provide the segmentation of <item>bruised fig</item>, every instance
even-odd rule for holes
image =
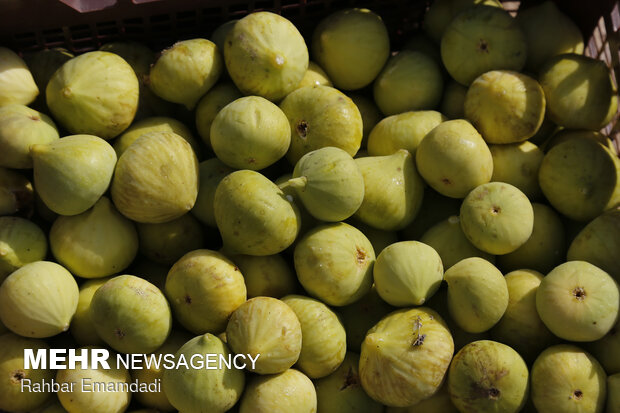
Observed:
[[[191,110],[202,96],[216,83],[222,72],[223,68],[222,58],[216,45],[208,39],[196,38],[177,42],[171,47],[162,51],[160,56],[150,69],[149,78],[149,87],[158,96],[168,101],[181,104]]]
[[[46,205],[53,211],[61,215],[77,215],[92,207],[96,202],[107,190],[110,184],[117,160],[116,155],[111,145],[99,137],[91,135],[71,135],[55,141],[49,144],[37,144],[30,147],[30,152],[33,159],[34,171],[34,182],[38,194]]]
[[[23,218],[17,217],[0,217],[0,283],[11,273],[26,264],[44,259],[47,253],[47,239],[45,234],[41,228],[33,222]]]
[[[157,287],[145,280],[131,275],[122,275],[113,278],[97,289],[90,304],[90,315],[98,335],[112,348],[123,353],[151,353],[162,345],[170,333],[172,322],[170,307],[163,293]]]
[[[11,104],[30,105],[39,94],[39,90],[31,73],[23,59],[13,51],[5,47],[0,47],[0,106]]]
[[[294,369],[289,369],[279,374],[266,376],[254,376],[248,384],[241,400],[239,409],[239,413],[313,413],[317,411],[317,397],[315,388],[313,382],[306,376],[302,373]]]
[[[361,348],[359,374],[363,388],[370,397],[387,406],[402,407],[410,406],[431,396],[439,389],[447,372],[454,349],[452,337],[447,326],[439,314],[429,308],[422,307],[411,309],[405,309],[394,312],[384,318],[368,332]]]
[[[73,276],[63,267],[56,263],[45,261],[38,261],[24,265],[8,276],[0,286],[0,319],[5,326],[12,331],[24,337],[43,338],[50,337],[68,330],[70,322],[77,308],[79,292],[77,284]]]

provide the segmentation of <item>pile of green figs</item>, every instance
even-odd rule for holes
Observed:
[[[620,162],[612,139],[600,131],[617,116],[618,95],[606,63],[584,55],[584,37],[576,24],[550,0],[510,14],[498,0],[434,0],[426,12],[421,28],[396,45],[380,15],[363,7],[331,11],[308,33],[301,34],[291,21],[270,11],[258,11],[220,25],[206,38],[183,39],[156,53],[145,45],[123,40],[77,55],[60,48],[23,53],[0,46],[0,411],[14,413],[146,413],[167,412],[194,413],[620,413]],[[107,349],[112,354],[251,356],[258,360],[244,368],[49,368],[25,368],[24,349]],[[152,392],[23,392],[23,381],[69,383],[85,378],[112,383],[162,383]]]

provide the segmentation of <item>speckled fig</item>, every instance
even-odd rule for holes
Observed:
[[[313,382],[306,376],[302,373],[294,369],[289,369],[279,374],[267,376],[255,376],[249,382],[241,400],[239,409],[239,413],[313,413],[317,411],[317,397],[315,388]]]

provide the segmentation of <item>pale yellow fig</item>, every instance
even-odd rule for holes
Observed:
[[[214,43],[207,39],[197,38],[177,42],[169,48],[163,50],[156,62],[152,65],[149,74],[149,86],[155,94],[168,101],[185,105],[189,110],[193,109],[198,101],[217,81],[222,73],[223,67],[221,52]]]
[[[47,253],[48,245],[46,236],[42,229],[35,223],[26,219],[18,217],[0,217],[0,283],[11,273],[26,264],[44,259]]]
[[[361,149],[366,148],[369,135],[372,130],[375,126],[383,117],[378,108],[372,99],[359,93],[351,93],[347,95],[354,102],[361,114],[363,125],[363,137],[361,145]],[[359,156],[361,151],[357,151]]]
[[[434,189],[442,195],[455,198],[463,198],[474,188],[491,180],[493,168],[492,156],[486,143],[476,129],[466,120],[458,119],[444,122],[438,125],[427,134],[419,145],[416,151],[416,164],[422,178]]]
[[[110,277],[89,280],[80,285],[78,303],[76,311],[71,321],[70,330],[72,336],[79,346],[100,346],[106,344],[98,335],[91,316],[90,309],[90,304],[95,293],[101,286],[107,282]]]
[[[457,14],[447,26],[441,40],[441,50],[442,60],[449,74],[457,81],[466,86],[470,85],[472,81],[482,74],[491,70],[507,70],[520,71],[525,64],[527,53],[527,45],[525,35],[513,17],[504,8],[482,4],[468,8]]]
[[[440,102],[443,90],[443,76],[439,65],[430,57],[422,52],[407,50],[402,50],[397,55],[390,58],[383,69],[374,82],[373,91],[374,99],[381,112],[387,116],[409,111],[434,109]]]
[[[459,217],[454,214],[448,218],[434,225],[423,234],[420,239],[421,242],[430,246],[435,249],[441,258],[441,261],[445,270],[449,269],[450,267],[463,259],[476,256],[495,264],[495,256],[476,248],[467,238],[462,230]]]
[[[203,223],[211,227],[216,227],[213,201],[217,187],[223,178],[235,170],[227,166],[217,158],[212,158],[199,163],[199,188],[195,204],[191,211],[194,216]]]
[[[73,276],[63,267],[58,264],[47,261],[37,261],[25,265],[8,276],[0,286],[0,318],[6,327],[17,334],[27,337],[40,338],[50,337],[68,330],[71,319],[76,311],[79,293],[78,286]]]
[[[528,141],[519,143],[498,145],[498,144],[488,145],[493,159],[493,172],[491,181],[496,181],[508,183],[516,187],[520,190],[531,200],[535,200],[540,198],[542,194],[538,181],[538,173],[544,154],[536,145]]]
[[[526,68],[531,71],[538,71],[543,64],[550,58],[556,55],[567,53],[583,54],[584,48],[584,39],[580,28],[567,15],[563,13],[553,1],[545,1],[536,5],[518,11],[516,19],[525,34],[527,45],[527,55]]]
[[[464,105],[465,100],[468,88],[453,80],[451,80],[445,84],[442,100],[440,106],[440,112],[445,115],[449,119],[460,119],[465,118]]]
[[[139,82],[132,67],[122,58],[114,53],[97,51],[82,54],[68,61],[54,73],[46,89],[47,104],[55,119],[72,134],[92,134],[107,140],[114,138],[121,133],[131,124],[137,111],[139,94]]]
[[[477,333],[487,331],[499,321],[506,311],[509,301],[509,293],[506,281],[503,275],[494,265],[479,257],[471,257],[458,262],[448,269],[444,274],[444,278],[448,286],[448,309],[453,320],[465,331],[471,333]]]
[[[323,19],[314,30],[312,40],[312,56],[325,70],[336,87],[345,90],[356,90],[368,85],[376,78],[389,56],[390,48],[389,38],[387,29],[380,16],[368,9],[353,8],[335,12]]]
[[[620,159],[603,145],[591,139],[584,137],[576,137],[555,145],[544,157],[539,170],[539,183],[543,193],[552,206],[559,212],[568,218],[578,221],[588,221],[593,219],[604,211],[620,204]]]
[[[525,268],[535,270],[540,272],[546,274],[563,261],[565,256],[567,246],[566,245],[565,228],[559,215],[550,207],[546,205],[538,203],[532,203],[534,218],[532,233],[526,242],[514,251],[497,257],[497,265],[505,272],[507,272]]]
[[[22,105],[13,104],[0,107],[0,166],[11,168],[17,168],[21,169],[32,168],[32,159],[30,153],[30,146],[36,144],[45,144],[50,143],[58,139],[59,135],[55,125],[51,118],[42,113]]]
[[[251,13],[236,22],[227,35],[223,51],[226,67],[233,81],[242,93],[246,95],[258,95],[272,101],[278,101],[294,90],[303,78],[307,69],[309,60],[308,50],[303,37],[292,23],[284,17],[271,12],[263,11]]]
[[[481,340],[469,344],[462,348],[455,356],[450,367],[448,378],[448,389],[452,401],[461,413],[477,413],[498,412],[515,413],[520,412],[527,400],[529,391],[529,376],[528,369],[524,361],[515,350],[504,344],[488,340]]]
[[[567,257],[568,260],[577,260],[586,261],[597,266],[607,272],[618,282],[620,282],[620,263],[616,254],[620,249],[620,208],[615,208],[599,216],[586,225],[573,240],[568,248]]]
[[[359,110],[353,101],[341,92],[331,87],[325,86],[313,86],[298,89],[289,94],[281,103],[280,107],[289,120],[291,131],[291,144],[286,158],[294,165],[304,154],[314,150],[329,146],[337,147],[344,150],[352,156],[356,154],[360,147],[363,135],[363,121]]]
[[[391,155],[399,149],[407,149],[413,156],[423,138],[433,129],[441,123],[447,120],[445,116],[438,112],[437,111],[411,111],[386,117],[377,123],[370,133],[368,140],[368,155],[375,156]]]
[[[620,374],[610,375],[607,379],[607,402],[606,413],[616,413],[620,412]]]
[[[44,368],[40,366],[36,368],[26,368],[25,349],[32,350],[36,356],[37,351],[49,351],[49,345],[42,340],[21,337],[11,333],[5,333],[0,336],[0,374],[3,379],[0,383],[0,410],[11,412],[30,412],[42,406],[50,396],[51,392],[45,390],[38,392],[33,392],[33,385],[37,386],[44,382],[52,382],[55,372],[49,368]]]
[[[38,194],[46,205],[53,211],[61,215],[77,215],[92,207],[107,190],[112,179],[117,158],[112,146],[104,140],[96,136],[90,135],[71,135],[47,144],[37,144],[30,147],[30,152],[33,159],[34,173],[34,183]]]
[[[299,212],[297,208],[274,183],[259,173],[251,170],[241,170],[229,174],[221,181],[216,190],[214,200],[215,219],[223,239],[224,246],[228,252],[252,255],[272,255],[282,251],[291,245],[297,236],[300,228]]]
[[[128,386],[131,381],[130,375],[125,367],[116,363],[116,353],[110,351],[109,369],[103,368],[100,364],[96,367],[91,364],[91,352],[94,347],[83,347],[76,350],[78,356],[82,351],[87,358],[88,366],[81,362],[76,362],[76,368],[72,369],[58,370],[55,381],[62,387],[58,394],[58,398],[68,413],[123,413],[127,408],[131,400],[131,393]],[[100,391],[103,387],[107,391]]]
[[[297,88],[308,86],[320,85],[327,86],[334,86],[325,71],[316,63],[310,60],[308,67],[304,76],[301,81],[298,85]]]
[[[612,329],[617,320],[620,303],[620,290],[616,281],[607,273],[595,266],[584,261],[569,261],[554,268],[542,281],[536,293],[536,306],[540,317],[549,330],[557,336],[566,340],[581,342],[588,342],[600,339]]]
[[[492,328],[491,333],[493,339],[508,345],[514,349],[529,363],[533,362],[540,352],[554,342],[554,337],[541,320],[536,309],[536,292],[543,278],[543,274],[532,270],[516,270],[505,275],[508,291],[508,307],[499,322]]]
[[[151,132],[172,132],[182,137],[189,143],[196,154],[200,154],[200,147],[197,141],[193,136],[192,132],[181,122],[172,118],[161,116],[159,117],[149,117],[135,122],[116,139],[113,146],[116,153],[119,158],[132,143],[144,134]]]
[[[397,230],[402,229],[411,223],[415,218],[421,206],[424,192],[424,184],[417,171],[414,159],[410,152],[404,149],[400,149],[390,155],[382,156],[372,156],[355,159],[364,178],[364,198],[361,205],[354,216],[361,221],[378,229],[387,230]]]
[[[438,44],[440,43],[445,30],[456,16],[461,12],[476,5],[484,5],[502,8],[501,2],[497,0],[437,0],[432,3],[424,17],[423,25],[426,33]]]
[[[331,223],[318,226],[309,232],[296,244],[294,252],[294,263],[299,281],[309,294],[318,298],[325,303],[334,306],[342,306],[353,303],[370,291],[372,284],[372,270],[375,260],[375,254],[371,243],[359,230],[345,223]]]
[[[237,89],[235,85],[229,82],[217,83],[213,88],[212,88],[201,98],[196,107],[195,114],[195,120],[196,128],[203,142],[211,149],[210,131],[213,121],[221,109],[235,100],[242,97],[241,92]]]
[[[202,228],[198,220],[190,214],[186,214],[169,222],[155,224],[137,223],[137,228],[139,240],[139,250],[146,257],[157,263],[172,265],[188,252],[203,248],[205,240]]]
[[[190,211],[194,205],[198,190],[198,162],[195,154],[187,141],[173,132],[152,132],[142,136],[132,143],[118,160],[111,186],[111,195],[115,205],[122,214],[134,221],[144,223],[160,223],[170,221]]]
[[[447,326],[439,314],[429,308],[421,307],[412,309],[405,309],[394,312],[384,318],[368,332],[362,345],[359,368],[359,374],[363,388],[370,397],[387,406],[404,407],[412,405],[430,397],[439,389],[447,372],[454,350],[453,340]]]
[[[282,301],[294,311],[300,323],[302,336],[302,344],[300,354],[295,366],[310,378],[315,379],[327,376],[335,371],[345,358],[346,350],[346,335],[344,327],[336,314],[324,304],[317,300],[299,295],[289,295],[282,298]]]
[[[464,112],[467,117],[481,134],[487,143],[502,144],[521,142],[533,136],[541,126],[545,112],[545,96],[542,88],[536,80],[526,75],[511,70],[492,70],[478,76],[470,85],[464,103]]]
[[[255,376],[248,384],[241,400],[239,407],[239,413],[315,413],[317,410],[317,397],[315,387],[312,381],[304,374],[294,369],[289,369],[279,374],[267,376]]]
[[[138,252],[138,235],[132,222],[120,214],[108,198],[103,195],[92,208],[78,215],[69,217],[61,216],[55,220],[50,231],[50,244],[51,250],[57,260],[75,275],[85,278],[97,278],[109,276],[120,272],[129,266]]]
[[[28,67],[21,57],[11,50],[5,47],[0,47],[0,106],[11,104],[27,105],[33,102],[39,94],[39,90]]]
[[[570,413],[602,413],[604,408],[607,394],[606,377],[604,371],[596,359],[588,353],[573,345],[563,344],[550,347],[543,351],[534,362],[531,372],[531,397],[538,412],[554,411]]]
[[[443,278],[443,268],[442,261],[438,253],[430,246],[417,241],[401,241],[386,247],[378,256],[373,269],[373,277],[378,294],[389,304],[400,307],[422,305],[437,291]]]
[[[29,180],[21,174],[11,169],[0,167],[0,216],[11,215],[18,213],[28,216],[32,215],[35,204],[35,195],[32,184]]]
[[[210,134],[210,141],[213,151],[220,160],[232,168],[239,169],[261,170],[273,164],[286,154],[290,145],[291,131],[287,117],[278,106],[266,99],[259,96],[247,96],[235,100],[221,109],[212,122]]]
[[[273,297],[278,299],[286,295],[294,293],[297,288],[297,280],[294,273],[284,258],[278,254],[265,256],[235,255],[230,258],[239,268],[243,276],[247,291],[247,297],[252,298],[260,296],[264,296]]]
[[[173,310],[176,319],[187,329],[196,334],[202,334],[209,332],[217,334],[225,330],[230,315],[242,304],[246,301],[246,289],[243,276],[234,263],[218,252],[203,249],[188,253],[173,265],[168,274],[165,284],[165,293]]]
[[[226,330],[227,342],[233,352],[248,355],[253,359],[257,358],[254,363],[246,365],[246,369],[256,373],[264,375],[282,373],[294,365],[299,358],[302,347],[302,331],[300,322],[293,309],[282,301],[271,297],[256,297],[247,301],[236,309],[230,317]]]

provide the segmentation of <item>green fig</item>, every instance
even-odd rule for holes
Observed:
[[[273,297],[278,299],[286,295],[294,293],[297,288],[297,282],[295,274],[281,255],[277,254],[265,256],[235,255],[230,258],[239,268],[243,276],[247,291],[247,297],[252,298],[260,296],[264,296]]]
[[[318,226],[306,234],[297,244],[294,251],[294,263],[299,281],[308,293],[329,305],[342,306],[355,302],[368,292],[372,285],[372,270],[375,260],[375,254],[371,243],[359,230],[345,223],[331,223]]]
[[[43,260],[47,253],[48,244],[46,236],[42,229],[35,223],[26,219],[18,217],[0,217],[0,283],[12,272],[25,265],[32,262]]]
[[[39,90],[31,73],[27,65],[21,57],[11,50],[5,47],[0,47],[0,106],[11,104],[27,105],[33,102],[39,94]]]
[[[539,81],[544,91],[547,105],[548,114],[551,120],[558,125],[572,129],[578,129],[597,130],[605,126],[611,119],[609,115],[616,112],[618,98],[613,86],[608,67],[605,62],[589,57],[571,53],[551,57],[540,70]]]
[[[611,138],[600,132],[580,129],[565,129],[563,128],[552,134],[544,144],[543,148],[546,153],[558,144],[577,137],[578,139],[585,138],[598,142],[605,146],[615,153],[615,149]]]
[[[412,111],[389,116],[379,121],[369,134],[368,141],[368,154],[372,156],[379,156],[390,155],[401,149],[407,149],[413,156],[423,138],[433,129],[441,123],[447,120],[445,116],[438,112],[437,111]]]
[[[111,278],[108,277],[89,280],[79,286],[79,293],[78,302],[76,311],[71,321],[70,330],[72,336],[79,346],[100,346],[106,344],[98,335],[91,316],[90,305],[95,292]]]
[[[423,307],[411,309],[405,309],[393,312],[384,318],[368,332],[362,345],[359,368],[359,374],[363,388],[370,397],[387,406],[404,407],[412,405],[430,397],[439,389],[447,372],[454,349],[452,337],[443,319],[433,310]]]
[[[200,146],[189,129],[181,122],[172,118],[160,116],[161,117],[153,117],[145,118],[139,121],[135,122],[116,139],[113,146],[119,158],[132,143],[144,134],[151,132],[172,132],[182,137],[190,144],[197,155],[200,153]]]
[[[464,105],[468,87],[462,85],[454,80],[450,80],[445,85],[442,100],[439,109],[441,113],[445,115],[449,119],[461,119],[465,118]]]
[[[346,335],[344,327],[336,314],[320,301],[300,295],[289,295],[282,298],[282,301],[294,311],[300,323],[302,336],[302,344],[299,358],[296,363],[296,367],[311,379],[316,379],[330,375],[339,367],[345,358],[346,348]]]
[[[55,372],[48,368],[26,368],[25,349],[32,350],[36,355],[38,351],[49,351],[49,346],[42,340],[26,338],[10,333],[5,333],[0,336],[0,376],[4,378],[0,383],[0,410],[11,412],[30,412],[45,404],[50,395],[49,391],[34,392],[30,390],[33,384],[37,385],[43,382],[49,382],[53,380]]]
[[[620,249],[620,208],[615,208],[599,216],[586,225],[573,240],[568,248],[567,257],[568,261],[577,260],[586,261],[597,266],[611,275],[616,281],[620,283],[620,263],[617,258],[617,253]]]
[[[540,199],[542,194],[538,180],[538,172],[544,156],[544,153],[534,144],[528,141],[510,144],[494,144],[489,146],[493,160],[493,172],[491,181],[505,182],[514,186],[520,190],[531,200]]]
[[[176,319],[187,329],[196,334],[202,334],[209,332],[217,334],[225,330],[230,315],[242,304],[246,301],[246,289],[243,276],[234,263],[218,252],[207,250],[196,250],[187,254],[174,264],[168,274],[165,284],[165,293],[171,305]]]
[[[593,219],[604,211],[620,204],[620,159],[607,148],[599,143],[584,137],[576,137],[558,144],[552,148],[544,157],[539,170],[539,182],[543,193],[553,207],[562,214],[571,219],[578,221],[588,221]]]
[[[216,190],[214,200],[215,219],[226,249],[230,252],[252,255],[271,255],[281,252],[292,244],[300,229],[299,212],[297,208],[274,183],[259,173],[251,170],[241,170],[229,174],[221,181]]]
[[[527,45],[527,58],[525,67],[529,70],[536,71],[548,60],[555,55],[570,53],[582,54],[584,50],[584,39],[580,28],[567,15],[563,13],[553,1],[545,1],[539,4],[518,11],[516,19],[525,34]]]
[[[91,135],[71,135],[47,144],[37,144],[30,147],[34,168],[34,182],[38,194],[47,206],[53,211],[61,215],[77,215],[92,207],[96,202],[107,190],[112,179],[117,158],[112,146],[99,137]]]
[[[516,270],[505,275],[508,291],[508,307],[500,320],[491,330],[491,335],[493,339],[508,345],[514,349],[529,363],[533,362],[540,352],[554,342],[554,337],[541,320],[536,309],[536,292],[543,278],[541,273],[531,270]]]
[[[425,14],[423,24],[425,32],[435,43],[440,44],[444,32],[454,18],[461,12],[476,5],[483,5],[502,8],[502,3],[497,0],[435,0],[431,5]]]
[[[355,353],[347,352],[343,362],[333,373],[314,382],[317,396],[317,407],[319,412],[326,413],[383,413],[383,406],[369,397],[363,389],[361,385],[359,374],[359,355]]]
[[[545,112],[545,96],[542,88],[536,80],[526,75],[511,70],[492,70],[478,76],[470,85],[464,103],[464,111],[465,115],[482,135],[486,142],[496,144],[506,144],[524,141],[534,135],[541,126]]]
[[[149,76],[149,87],[155,94],[164,99],[171,102],[182,104],[190,110],[194,108],[199,99],[216,83],[222,72],[223,68],[222,56],[214,43],[206,39],[197,38],[177,42],[169,48],[165,49],[150,69]]]
[[[385,24],[379,15],[367,9],[356,8],[342,10],[332,13],[323,19],[314,29],[312,40],[312,56],[325,70],[336,87],[345,90],[353,90],[360,89],[370,84],[378,75],[389,56],[390,48],[388,33]]]
[[[246,365],[246,369],[256,373],[265,375],[281,373],[293,366],[299,359],[302,346],[302,331],[300,322],[293,309],[280,300],[270,297],[255,297],[245,302],[234,311],[229,319],[226,331],[227,342],[234,353],[247,355],[253,359],[257,358],[253,365]]]
[[[534,218],[533,208],[527,197],[517,188],[509,184],[498,182],[491,182],[479,186],[472,190],[463,201],[460,212],[461,227],[465,235],[472,244],[483,251],[497,255],[511,253],[527,242],[533,232]]]
[[[333,85],[327,74],[325,72],[318,64],[312,61],[309,61],[308,68],[302,79],[298,85],[297,89],[307,86],[320,86],[320,85],[333,87]]]
[[[289,369],[281,373],[267,376],[254,376],[247,386],[240,403],[239,413],[313,413],[317,411],[317,397],[315,387],[312,381],[302,373],[294,369]]]
[[[364,179],[358,165],[350,155],[342,149],[334,147],[326,147],[306,153],[296,164],[291,179],[284,184],[293,187],[308,212],[319,220],[327,222],[336,222],[345,220],[354,214],[359,208],[364,197]]]
[[[387,116],[410,111],[435,109],[440,102],[443,90],[443,77],[439,64],[429,56],[421,52],[408,50],[401,50],[397,55],[390,58],[381,72],[375,80],[373,90],[374,99],[381,112]]]
[[[495,264],[495,256],[476,248],[467,238],[462,230],[459,217],[454,214],[448,218],[434,225],[425,232],[420,239],[422,243],[426,244],[435,249],[441,258],[444,269],[448,269],[458,262],[466,258],[473,257],[479,257]]]
[[[378,108],[372,99],[359,93],[351,93],[347,95],[355,104],[360,112],[363,124],[363,136],[361,145],[361,149],[366,148],[367,143],[370,133],[375,126],[383,117]]]
[[[98,51],[92,51],[75,57],[64,64],[56,71],[47,85],[46,92],[47,105],[56,120],[72,134],[86,134],[95,135],[107,140],[114,138],[124,131],[132,122],[137,111],[139,94],[139,83],[134,71],[124,59],[114,53]]]
[[[30,146],[37,144],[47,144],[55,141],[60,137],[54,123],[47,115],[22,105],[12,104],[0,107],[0,165],[6,167],[23,169],[32,168],[33,164],[30,152]]]
[[[162,345],[170,333],[172,322],[170,307],[163,293],[157,287],[145,280],[131,275],[122,275],[113,278],[97,289],[90,304],[90,315],[98,335],[112,348],[122,353],[151,353]]]
[[[416,164],[422,178],[434,189],[442,195],[455,198],[463,198],[474,188],[491,180],[493,167],[492,155],[486,143],[476,129],[466,120],[458,119],[443,122],[430,131],[419,145],[416,151]]]
[[[215,220],[214,207],[213,203],[217,187],[224,177],[233,172],[235,170],[229,167],[215,157],[199,163],[199,187],[196,201],[191,212],[199,221],[211,227],[216,227],[217,225]]]
[[[163,223],[177,218],[191,210],[197,197],[198,187],[198,161],[189,143],[175,132],[151,132],[141,136],[128,147],[118,160],[111,186],[111,195],[115,205],[121,213],[131,220],[142,223]]]
[[[410,224],[415,218],[421,206],[424,192],[424,184],[416,169],[414,158],[406,149],[400,149],[393,154],[384,156],[372,156],[355,159],[364,178],[365,191],[364,198],[360,207],[355,214],[356,218],[366,224],[382,230],[400,230]]]
[[[157,263],[172,265],[188,252],[202,248],[205,242],[205,237],[201,227],[197,219],[190,214],[186,214],[169,222],[155,224],[137,223],[137,228],[140,252],[146,257]]]
[[[558,214],[550,207],[546,205],[538,203],[532,203],[534,218],[532,233],[526,242],[514,251],[510,253],[498,256],[497,261],[498,267],[507,272],[525,268],[535,270],[540,272],[546,274],[563,261],[566,251],[566,239],[564,226]]]
[[[477,333],[486,331],[499,322],[508,307],[509,299],[509,293],[506,281],[503,275],[494,265],[479,257],[471,257],[458,262],[448,269],[444,274],[444,278],[448,286],[448,308],[451,316],[458,326],[470,333]]]
[[[458,82],[466,86],[470,85],[478,76],[491,70],[508,70],[519,71],[524,67],[527,56],[527,45],[525,35],[513,17],[506,11],[500,7],[481,5],[477,5],[466,9],[457,15],[447,26],[441,39],[441,52],[442,60],[449,74]]]
[[[291,132],[287,117],[278,106],[266,99],[259,96],[247,96],[235,100],[221,109],[212,122],[210,134],[210,142],[215,154],[222,162],[235,169],[242,169],[261,170],[273,164],[285,155],[290,145]]]
[[[289,120],[291,131],[291,145],[286,156],[290,163],[295,164],[305,153],[328,146],[337,147],[346,151],[349,155],[354,156],[360,147],[363,136],[363,121],[359,110],[353,101],[341,92],[331,87],[325,86],[313,86],[298,89],[292,92],[280,103],[280,107]]]
[[[211,126],[217,114],[227,105],[237,99],[241,98],[242,94],[238,90],[235,85],[229,82],[225,82],[217,84],[213,87],[201,98],[196,107],[195,114],[195,122],[196,128],[202,140],[208,148],[212,148],[210,134],[211,130]]]
[[[489,340],[484,340],[471,343],[462,348],[454,357],[448,376],[448,389],[452,401],[459,411],[465,413],[484,413],[498,412],[515,413],[520,412],[527,400],[529,391],[529,376],[528,369],[524,361],[516,351],[507,345]]]
[[[558,411],[569,413],[585,412],[592,413],[602,413],[606,398],[606,374],[596,359],[588,353],[573,345],[563,344],[550,347],[543,351],[534,362],[531,372],[531,397],[536,408],[539,412]]]
[[[138,234],[133,223],[118,212],[108,197],[102,196],[92,208],[78,215],[68,217],[60,216],[54,222],[50,231],[50,245],[52,253],[58,261],[75,275],[85,278],[97,278],[109,276],[120,272],[129,266],[138,252]]]
[[[283,98],[294,90],[303,78],[307,69],[309,60],[308,49],[302,36],[297,29],[288,19],[272,12],[261,11],[249,14],[237,21],[227,34],[223,51],[226,67],[233,81],[242,93],[246,95],[257,95],[272,101],[277,101]]]
[[[443,279],[443,268],[442,261],[438,253],[430,246],[417,241],[401,241],[386,247],[377,257],[373,270],[373,276],[378,294],[389,304],[400,307],[423,305],[438,289]]]
[[[554,268],[542,281],[536,293],[536,305],[540,317],[549,330],[557,336],[566,340],[581,342],[595,341],[607,334],[616,323],[620,304],[620,290],[617,283],[607,273],[595,266],[583,261],[569,261]]]

